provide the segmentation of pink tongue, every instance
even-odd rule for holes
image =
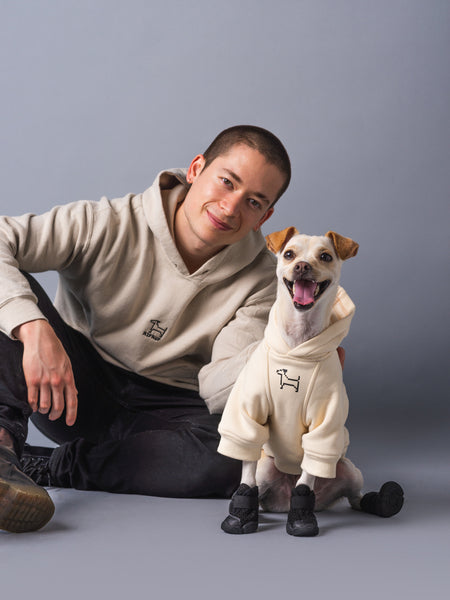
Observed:
[[[305,280],[299,280],[294,282],[294,302],[302,305],[306,305],[314,302],[314,293],[317,287],[317,283],[313,281]]]

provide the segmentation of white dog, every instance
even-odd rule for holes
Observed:
[[[340,497],[347,497],[353,508],[386,517],[396,514],[403,505],[403,490],[396,482],[387,482],[376,492],[361,495],[363,481],[360,471],[344,456],[349,441],[345,423],[348,411],[348,401],[342,378],[342,369],[337,349],[348,331],[355,307],[339,283],[342,262],[357,253],[359,244],[334,232],[329,232],[324,236],[299,235],[294,227],[267,236],[268,248],[278,256],[277,272],[278,284],[277,299],[272,308],[263,341],[259,344],[238,378],[226,406],[219,428],[221,439],[218,452],[243,461],[241,484],[232,497],[229,514],[222,524],[222,529],[228,533],[251,533],[257,530],[259,503],[264,511],[288,511],[287,532],[295,536],[314,536],[319,532],[314,512],[330,505]]]

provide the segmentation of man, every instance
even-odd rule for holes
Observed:
[[[110,201],[78,202],[54,208],[44,215],[0,219],[0,347],[0,528],[12,531],[30,531],[40,528],[52,517],[54,506],[43,485],[178,497],[230,497],[240,478],[240,464],[217,454],[217,427],[228,393],[255,344],[261,339],[275,292],[275,261],[266,248],[259,228],[273,213],[274,205],[290,183],[290,160],[280,141],[267,130],[250,126],[237,126],[220,133],[203,155],[196,156],[187,170],[163,172],[146,192]],[[35,424],[48,437],[61,445],[55,449],[24,449],[30,413]],[[60,276],[54,307],[30,273],[56,269]]]

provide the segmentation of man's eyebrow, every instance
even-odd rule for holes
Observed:
[[[243,183],[241,178],[234,172],[229,169],[225,168],[223,170],[232,178],[236,180],[239,184]],[[254,192],[253,195],[258,198],[270,204],[271,202],[267,197],[267,196],[260,192]]]

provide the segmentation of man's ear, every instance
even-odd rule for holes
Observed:
[[[188,183],[192,184],[195,179],[196,179],[203,169],[206,162],[204,156],[200,154],[195,157],[192,161],[189,167],[186,175],[186,179]]]
[[[295,227],[292,226],[281,231],[272,233],[265,237],[266,243],[269,250],[276,254],[281,251],[290,239],[295,235],[299,233]]]
[[[268,209],[262,218],[259,222],[253,229],[254,231],[258,231],[265,222],[272,216],[274,212],[274,208],[272,207]]]
[[[338,255],[341,260],[345,260],[356,255],[359,247],[359,244],[355,242],[351,239],[340,235],[332,231],[328,231],[325,235],[331,239]]]

